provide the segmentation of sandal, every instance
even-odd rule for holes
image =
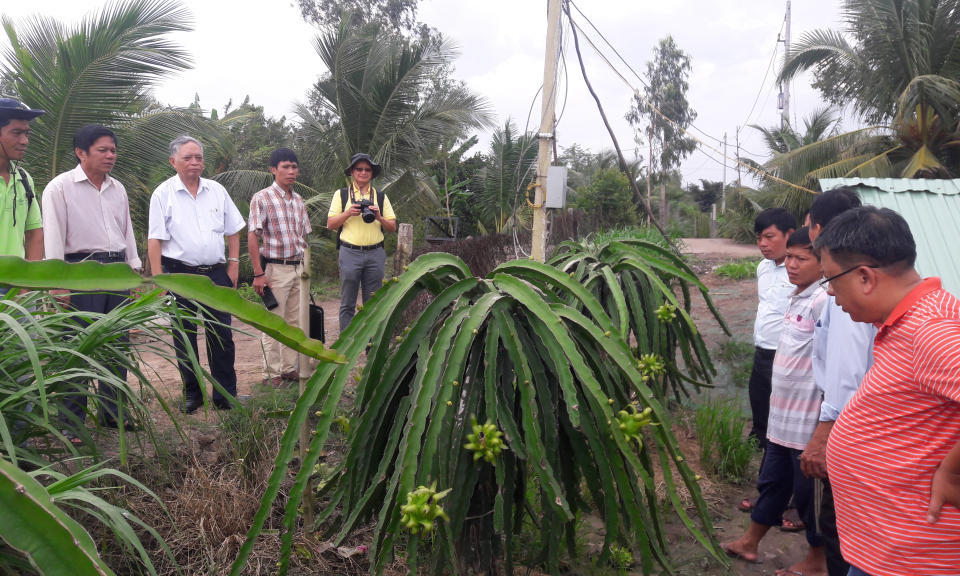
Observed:
[[[745,498],[737,507],[740,512],[747,513],[751,513],[754,508],[754,504],[750,500]]]
[[[67,431],[63,431],[63,434],[69,443],[75,447],[80,447],[85,444],[82,438],[79,437],[72,433]]]
[[[806,527],[804,523],[800,518],[796,510],[789,510],[784,514],[780,531],[793,533],[805,531]]]
[[[125,419],[124,424],[124,430],[130,432],[139,432],[140,430],[139,426]],[[115,429],[119,429],[119,425],[116,419],[109,419],[104,421],[103,426],[109,428]]]

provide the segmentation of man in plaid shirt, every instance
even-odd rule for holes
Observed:
[[[303,199],[292,189],[298,175],[298,158],[290,148],[278,148],[270,154],[271,173],[276,177],[273,185],[256,193],[251,200],[248,227],[248,248],[254,272],[254,290],[263,297],[265,287],[270,287],[279,305],[273,312],[283,317],[288,324],[298,327],[300,310],[300,287],[299,280],[307,236],[312,230]],[[279,387],[288,382],[298,381],[298,354],[263,333],[262,339],[265,355],[262,377],[264,384]]]

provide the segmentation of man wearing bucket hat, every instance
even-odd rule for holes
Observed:
[[[349,167],[344,172],[348,179],[348,186],[334,193],[330,204],[327,228],[338,231],[339,266],[341,281],[341,304],[339,314],[340,332],[344,331],[356,313],[358,291],[364,304],[382,284],[385,262],[384,239],[383,232],[395,232],[397,227],[395,215],[386,195],[373,187],[371,181],[381,174],[381,166],[375,163],[370,155],[363,153],[354,154]]]
[[[27,149],[30,130],[29,122],[46,112],[42,110],[33,110],[16,100],[8,98],[0,98],[0,255],[18,256],[30,260],[42,260],[44,251],[40,204],[34,193],[33,180],[25,170],[19,167]],[[0,288],[0,296],[6,292]]]

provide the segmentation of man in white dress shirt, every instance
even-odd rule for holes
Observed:
[[[790,296],[796,288],[790,282],[785,265],[787,240],[796,227],[796,220],[793,214],[782,208],[769,208],[758,214],[755,220],[755,231],[759,248],[764,258],[758,265],[757,274],[759,304],[754,331],[755,357],[748,388],[753,420],[750,436],[756,439],[761,448],[765,448],[767,443],[767,425],[769,416],[773,363]]]
[[[109,175],[117,161],[117,137],[112,131],[102,125],[88,125],[79,129],[72,140],[79,164],[75,168],[57,176],[43,189],[42,200],[45,258],[64,260],[68,262],[94,261],[106,263],[126,262],[134,270],[141,268],[124,185]],[[129,301],[129,290],[70,294],[65,290],[52,290],[62,302],[81,312],[106,314]],[[116,428],[118,424],[117,390],[107,382],[98,381],[98,418],[103,425]],[[81,427],[86,417],[87,394],[65,396],[60,422]],[[126,381],[126,370],[118,367],[115,372],[119,380]],[[118,337],[119,344],[128,343],[128,335],[123,334]],[[77,443],[76,436],[68,431],[66,436]],[[134,429],[128,421],[126,429]],[[80,320],[80,324],[87,325],[88,321]],[[86,388],[83,383],[77,387]]]
[[[204,167],[202,143],[188,136],[181,136],[170,143],[170,163],[178,173],[160,185],[152,194],[149,218],[148,251],[152,272],[201,274],[209,277],[216,285],[236,288],[239,264],[239,232],[245,225],[244,219],[223,186],[216,182],[201,177]],[[178,297],[177,303],[185,313],[196,318],[209,313],[217,322],[207,324],[207,355],[211,374],[226,394],[236,397],[235,345],[233,341],[230,315]],[[184,383],[185,404],[183,410],[188,415],[203,405],[203,390],[200,377],[194,373],[183,338],[176,332],[174,341],[181,375]],[[194,353],[199,358],[195,323],[184,321],[183,326]],[[229,411],[232,403],[215,387],[212,393],[214,407]],[[227,242],[229,257],[224,255],[224,236]]]

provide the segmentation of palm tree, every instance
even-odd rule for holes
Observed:
[[[479,227],[482,233],[501,233],[529,225],[532,214],[530,208],[523,199],[527,186],[533,179],[533,173],[536,162],[538,141],[534,133],[519,134],[516,124],[509,117],[503,127],[498,127],[493,133],[487,157],[487,164],[478,176],[483,188],[477,199],[481,220]]]
[[[339,26],[322,33],[315,39],[314,46],[328,72],[317,84],[314,110],[303,104],[297,104],[294,109],[303,122],[305,136],[319,177],[338,187],[345,181],[342,171],[356,152],[367,152],[385,168],[379,184],[389,191],[392,203],[400,218],[433,212],[440,206],[434,183],[427,173],[426,164],[431,151],[440,147],[446,138],[488,126],[491,118],[488,102],[464,86],[456,85],[440,91],[430,90],[433,75],[456,55],[455,45],[449,40],[420,42],[381,32],[379,24],[352,25],[350,18],[343,18]]]
[[[10,45],[4,49],[2,69],[5,84],[19,100],[47,112],[33,123],[27,161],[39,191],[58,174],[77,165],[72,146],[72,135],[85,124],[102,124],[117,132],[121,152],[113,174],[126,186],[137,231],[146,230],[146,209],[152,189],[169,175],[168,143],[179,134],[190,133],[226,152],[230,145],[216,125],[188,110],[162,106],[151,97],[151,91],[162,81],[192,67],[191,55],[168,38],[170,33],[192,30],[190,13],[178,0],[127,0],[110,3],[70,27],[50,17],[34,16],[17,25],[7,16],[0,18]]]
[[[815,70],[817,85],[832,102],[849,104],[857,115],[872,126],[804,146],[782,155],[781,162],[820,167],[807,173],[808,182],[825,177],[851,176],[906,177],[947,177],[960,172],[960,136],[957,132],[960,121],[960,0],[845,0],[846,31],[818,30],[804,34],[781,71],[779,81],[787,81],[808,70]]]

